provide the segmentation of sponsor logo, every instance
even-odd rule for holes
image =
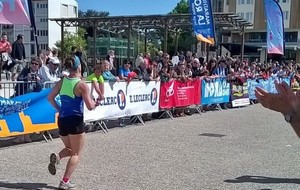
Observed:
[[[129,97],[130,103],[147,102],[147,101],[151,103],[151,105],[155,106],[154,105],[156,104],[158,97],[158,93],[156,88],[153,88],[150,94],[145,94],[129,95]]]
[[[150,99],[151,105],[154,106],[157,102],[158,97],[158,93],[156,88],[153,88],[151,92]]]
[[[117,99],[118,107],[122,110],[124,110],[126,106],[126,98],[125,93],[121,90],[119,90],[117,95]]]

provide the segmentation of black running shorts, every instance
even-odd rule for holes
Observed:
[[[64,136],[80,134],[84,133],[84,125],[83,116],[66,116],[68,117],[58,118],[58,122],[59,134],[60,136]]]

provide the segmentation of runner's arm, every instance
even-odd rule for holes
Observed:
[[[82,98],[85,103],[87,108],[89,109],[87,110],[92,110],[97,106],[99,105],[94,101],[93,101],[90,95],[90,91],[88,85],[84,82],[79,82],[78,87],[81,93]]]
[[[58,111],[60,111],[60,107],[55,100],[56,96],[58,95],[61,88],[62,82],[63,81],[59,81],[54,87],[53,89],[52,87],[52,91],[49,93],[48,98],[48,100],[53,107]]]

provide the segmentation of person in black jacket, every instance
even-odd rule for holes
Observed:
[[[24,35],[20,34],[17,36],[17,40],[12,44],[12,49],[11,56],[15,62],[15,64],[11,69],[12,77],[12,81],[15,81],[16,78],[18,73],[20,73],[24,66],[23,63],[27,62],[26,61],[25,48],[23,42],[23,36]]]
[[[15,87],[15,96],[17,96],[32,92],[38,92],[42,90],[42,85],[44,81],[44,80],[40,74],[38,72],[41,65],[41,64],[38,57],[36,57],[32,59],[32,60],[29,68],[24,68],[19,75],[17,79],[17,81],[24,81],[24,83],[17,83]]]

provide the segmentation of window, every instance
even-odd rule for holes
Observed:
[[[245,0],[241,0],[241,4],[245,4]]]
[[[34,32],[33,30],[31,31],[30,40],[33,41],[35,40]]]
[[[247,0],[247,4],[251,4],[251,0]]]
[[[238,5],[242,4],[241,3],[241,0],[238,0]]]
[[[64,4],[62,4],[61,9],[61,16],[63,17],[67,17],[68,15],[68,5]]]
[[[38,10],[39,7],[39,3],[36,4]]]
[[[287,0],[282,0],[282,3],[287,3]]]
[[[31,55],[34,55],[35,53],[35,45],[34,44],[30,44],[30,47]]]
[[[76,14],[77,16],[77,7],[75,5],[73,8],[73,14]]]
[[[244,13],[240,13],[240,15],[243,19],[244,17]]]
[[[245,19],[249,21],[253,21],[253,12],[247,12],[245,15]]]
[[[288,42],[297,42],[298,38],[298,32],[285,32],[285,41]]]
[[[284,20],[288,20],[289,18],[289,11],[283,11],[283,16]]]

